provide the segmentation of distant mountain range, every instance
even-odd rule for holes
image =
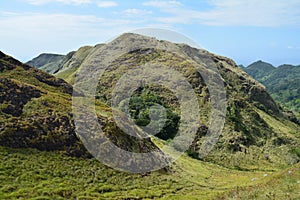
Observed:
[[[26,63],[27,64],[47,72],[54,75],[59,78],[61,78],[69,82],[69,83],[73,83],[74,79],[74,76],[77,70],[84,60],[94,49],[103,45],[104,44],[99,44],[94,47],[90,46],[85,46],[80,48],[76,51],[72,51],[70,52],[66,55],[60,55],[48,53],[44,53]]]
[[[275,67],[268,63],[261,61],[257,61],[245,68],[243,68],[247,73],[260,82],[265,85],[271,94],[273,98],[289,108],[294,110],[300,113],[300,65],[296,66],[286,64]]]

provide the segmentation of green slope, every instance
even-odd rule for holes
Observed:
[[[0,82],[1,86],[0,97],[1,106],[0,113],[0,144],[13,147],[33,147],[45,150],[62,150],[69,154],[75,155],[79,154],[83,155],[85,151],[76,136],[72,122],[72,118],[70,104],[72,91],[72,87],[64,81],[56,78],[42,71],[21,63],[18,61],[0,52]]]
[[[96,48],[103,45],[99,44],[94,47],[90,46],[84,46],[75,51],[70,52],[66,55],[60,55],[48,53],[44,53],[29,61],[26,64],[40,69],[54,75],[59,78],[61,78],[65,80],[70,83],[74,83],[74,78],[76,71],[80,66],[86,57]]]
[[[277,173],[273,174],[270,178],[265,178],[271,175],[266,172],[263,176],[257,177],[255,181],[259,181],[263,179],[266,180],[262,181],[254,186],[243,187],[239,187],[225,194],[223,194],[215,199],[262,199],[260,200],[269,199],[295,199],[295,200],[300,198],[300,165],[299,163],[292,167]]]
[[[177,45],[181,52],[178,55],[171,52],[148,48],[142,49],[138,49],[129,53],[122,55],[110,65],[101,78],[101,84],[98,85],[98,93],[96,97],[105,104],[109,104],[111,93],[116,83],[120,77],[128,71],[136,68],[144,63],[166,65],[171,66],[183,74],[196,90],[197,95],[201,109],[200,121],[204,129],[198,131],[198,135],[189,152],[190,155],[196,158],[201,145],[204,140],[210,118],[211,106],[209,91],[201,76],[194,69],[194,62],[193,57],[197,57],[203,60],[208,58],[214,61],[219,70],[225,82],[227,95],[227,102],[228,106],[226,114],[226,122],[219,141],[214,151],[210,156],[204,159],[221,165],[246,169],[266,168],[266,165],[281,167],[298,161],[298,155],[291,152],[298,148],[299,126],[293,122],[299,123],[294,114],[281,108],[272,98],[266,90],[264,86],[257,82],[248,75],[230,59],[215,55],[202,50],[193,49],[185,45]],[[64,67],[55,75],[62,78],[73,84],[75,75],[81,68],[82,62],[87,61],[92,53],[101,56],[101,52],[106,48],[106,45],[97,45],[94,47],[82,47],[79,51],[73,52],[65,62]],[[165,89],[150,85],[149,89],[145,89],[141,96],[143,98],[148,98],[147,93],[151,92],[158,96],[164,102],[170,102],[166,106],[178,114],[179,109],[179,105],[171,92]],[[172,44],[164,41],[158,41],[152,38],[145,37],[131,34],[125,34],[117,38],[124,43],[124,46],[129,47],[133,45],[133,41],[139,40],[141,46],[145,46],[160,43],[167,46]],[[275,67],[261,61],[259,61],[250,66],[250,69],[257,71],[270,71]],[[288,132],[283,132],[275,128],[277,121],[284,124],[284,127],[290,127]],[[148,122],[147,114],[148,110],[144,107],[145,111],[138,111],[147,116],[136,120],[140,122]],[[266,113],[266,116],[274,123],[268,123],[267,119],[262,117],[261,113]],[[142,116],[138,113],[130,113],[136,116]],[[265,156],[272,158],[272,160],[266,160]],[[97,71],[97,67],[93,70]]]
[[[63,78],[65,80],[70,83],[72,83],[74,82],[74,78],[76,71],[87,56],[91,53],[94,48],[95,47],[87,46],[79,48],[76,52],[72,52],[70,57],[70,52],[64,61],[61,62],[59,70],[55,72],[55,76],[59,78]]]
[[[291,167],[282,171],[243,171],[228,169],[222,167],[183,156],[172,165],[172,171],[168,172],[162,171],[153,172],[146,175],[132,174],[116,171],[105,166],[95,159],[72,158],[55,152],[42,152],[30,149],[13,149],[0,147],[1,170],[0,177],[1,182],[0,193],[0,199],[15,199],[19,198],[28,199],[246,199],[256,199],[260,200],[271,199],[298,199],[300,195],[299,191],[300,187],[299,180],[300,182],[299,164]]]
[[[232,170],[200,161],[184,156],[172,165],[172,171],[168,172],[162,171],[153,172],[147,175],[132,174],[116,171],[105,166],[95,159],[85,159],[68,157],[58,153],[52,152],[41,152],[30,149],[12,149],[0,147],[0,157],[2,161],[0,165],[1,172],[0,177],[5,181],[0,189],[0,199],[14,199],[18,198],[31,199],[135,199],[212,199],[236,188],[242,188],[247,186],[251,186],[255,188],[257,184],[263,184],[269,182],[276,173],[272,172],[245,172],[236,170]],[[263,177],[264,173],[269,173],[269,177]],[[258,181],[252,181],[253,178],[258,178]]]

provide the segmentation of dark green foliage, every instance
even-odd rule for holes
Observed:
[[[41,96],[41,91],[40,91],[33,87],[25,85],[19,85],[13,81],[9,79],[4,78],[0,78],[0,104],[3,104],[0,108],[0,113],[1,111],[4,113],[15,116],[20,116],[22,113],[23,108],[25,104],[33,98],[37,98]]]
[[[147,126],[151,121],[149,116],[150,108],[156,104],[162,105],[165,109],[166,114],[166,118],[167,118],[165,123],[163,123],[164,117],[161,113],[156,113],[159,119],[154,121],[158,124],[154,126],[163,129],[155,135],[162,139],[166,140],[174,138],[177,133],[180,119],[180,116],[171,109],[167,104],[165,99],[149,89],[148,87],[138,89],[136,92],[131,98],[129,104],[130,112],[131,116],[135,119],[135,123],[140,126]],[[158,127],[162,124],[165,126],[162,127]],[[155,113],[156,112],[160,112],[158,109]],[[153,130],[148,130],[150,132]]]
[[[255,78],[258,79],[260,79],[264,77],[269,75],[269,73],[275,69],[277,69],[274,66],[268,63],[262,61],[258,61],[251,64],[246,68],[241,68],[243,69],[249,74]]]

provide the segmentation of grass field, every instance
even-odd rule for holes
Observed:
[[[15,199],[19,198],[28,199],[255,199],[296,199],[300,198],[300,171],[299,164],[283,171],[270,172],[264,171],[241,171],[224,168],[213,164],[192,159],[187,156],[183,156],[172,165],[170,172],[161,171],[153,172],[145,176],[116,171],[110,168],[105,166],[95,159],[84,159],[68,157],[58,152],[42,152],[31,149],[13,149],[0,147],[0,158],[2,162],[0,164],[0,199]]]

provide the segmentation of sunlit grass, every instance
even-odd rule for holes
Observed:
[[[42,152],[30,149],[12,149],[0,147],[0,156],[1,160],[0,169],[0,178],[1,182],[0,197],[2,199],[30,198],[45,199],[120,199],[137,199],[141,198],[156,199],[180,199],[184,198],[193,199],[212,199],[223,194],[228,196],[230,191],[242,190],[243,187],[260,189],[261,184],[268,189],[267,183],[275,179],[282,174],[277,172],[273,177],[273,172],[251,171],[242,171],[229,169],[213,164],[196,160],[184,155],[172,165],[168,173],[163,170],[151,173],[145,176],[117,171],[105,166],[95,159],[74,158],[66,156],[58,152]],[[291,186],[285,184],[286,179],[273,183],[279,188],[282,183],[289,191],[288,187],[296,187],[296,177],[295,180],[287,180]],[[300,178],[295,165],[293,173],[293,176]],[[243,197],[247,198],[246,192]],[[268,176],[264,176],[267,172]]]

